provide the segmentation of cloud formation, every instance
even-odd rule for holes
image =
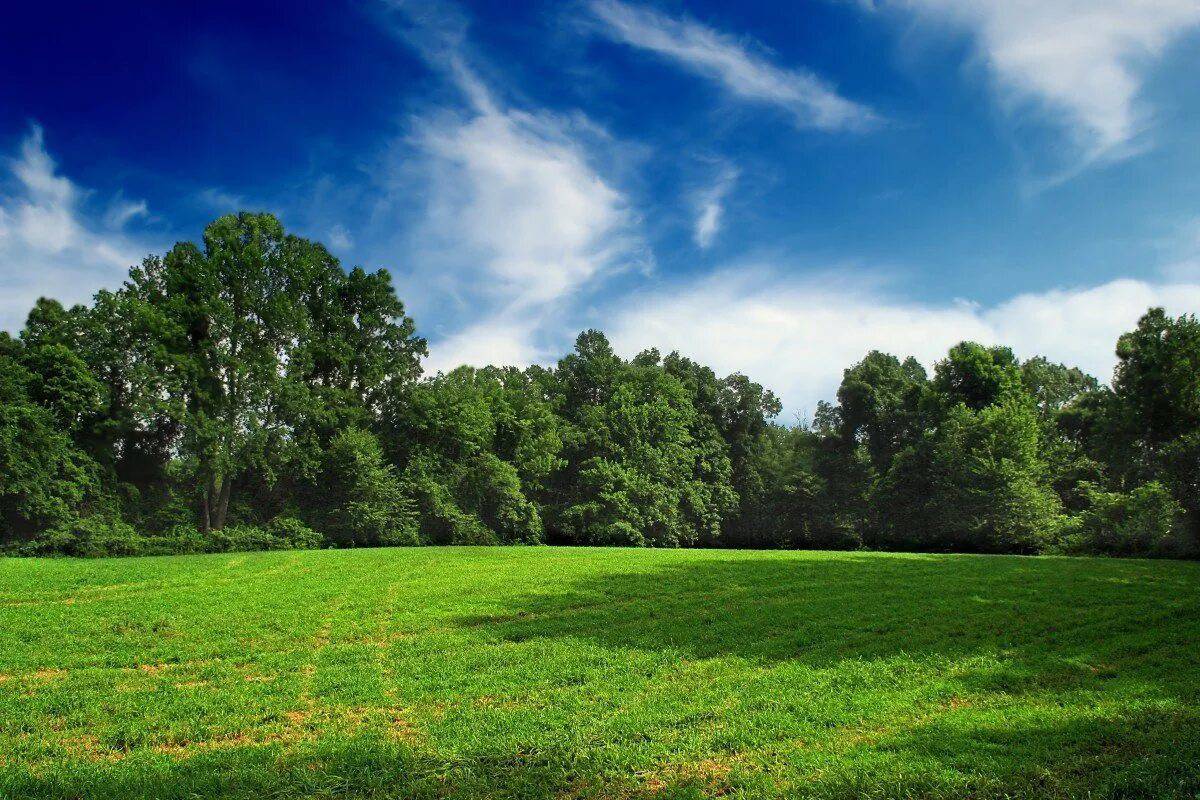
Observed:
[[[550,115],[502,109],[489,104],[464,115],[419,122],[415,141],[435,176],[425,223],[427,233],[453,249],[460,260],[479,270],[491,285],[490,292],[534,305],[558,299],[611,266],[625,243],[622,233],[628,230],[632,219],[623,195],[593,169],[570,121]]]
[[[1010,109],[1032,103],[1048,111],[1070,131],[1086,163],[1124,155],[1135,149],[1135,140],[1151,124],[1150,111],[1138,98],[1147,71],[1173,41],[1200,23],[1200,0],[942,0],[885,0],[879,4],[909,8],[929,18],[948,22],[970,33],[979,57],[991,72],[1002,100]]]
[[[1131,328],[1150,305],[1162,305],[1175,314],[1200,308],[1200,284],[1116,280],[1098,286],[1022,294],[990,307],[963,302],[935,304],[914,302],[891,296],[874,284],[842,285],[826,276],[797,281],[767,267],[725,270],[700,281],[641,296],[635,304],[621,303],[609,327],[615,348],[627,356],[652,345],[664,351],[677,350],[724,373],[739,371],[779,393],[785,404],[785,422],[797,414],[810,417],[819,400],[833,400],[843,371],[874,348],[904,357],[912,354],[929,368],[954,344],[963,340],[1009,345],[1023,359],[1039,354],[1079,367],[1107,381],[1115,364],[1114,345],[1119,334]]]
[[[608,135],[582,115],[509,107],[466,61],[464,27],[452,10],[410,14],[405,39],[458,90],[465,103],[461,109],[420,114],[412,122],[402,150],[405,171],[393,190],[409,192],[414,171],[422,188],[423,201],[413,235],[416,277],[437,284],[432,294],[461,308],[468,319],[464,328],[439,341],[435,332],[428,367],[434,371],[468,363],[530,364],[544,355],[537,345],[538,327],[559,313],[571,297],[603,277],[648,261],[638,230],[638,219],[624,193],[600,170],[598,152],[610,144]]]
[[[120,286],[129,266],[139,262],[149,249],[121,229],[131,220],[147,213],[144,202],[117,200],[99,220],[93,220],[83,207],[88,193],[57,171],[57,165],[46,150],[42,128],[34,124],[20,145],[17,155],[3,162],[11,176],[11,189],[0,193],[0,329],[16,332],[23,326],[27,313],[39,296],[53,297],[68,305],[87,301],[99,288]]]
[[[652,9],[615,0],[591,0],[587,6],[597,22],[597,30],[612,40],[654,53],[693,73],[713,81],[731,95],[744,101],[775,106],[789,113],[799,127],[829,130],[860,130],[872,127],[880,121],[878,115],[868,107],[842,97],[833,86],[807,70],[777,66],[768,59],[763,48],[750,41],[719,31],[687,17],[673,18]]]
[[[693,232],[693,239],[699,248],[706,249],[712,245],[723,223],[725,198],[732,189],[738,178],[738,171],[726,165],[721,171],[713,183],[697,194],[696,199],[697,215]]]

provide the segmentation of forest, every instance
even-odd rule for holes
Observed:
[[[928,372],[916,359],[874,351],[846,369],[834,402],[822,403],[810,424],[780,425],[780,401],[744,374],[722,376],[680,354],[647,350],[628,360],[615,353],[602,331],[588,330],[554,366],[471,368],[423,376],[425,346],[385,270],[346,269],[321,244],[287,233],[271,214],[241,213],[212,221],[199,245],[185,241],[131,269],[124,285],[70,309],[50,298],[38,301],[18,335],[0,334],[0,549],[7,554],[88,556],[440,544],[553,544],[1109,555],[1193,558],[1200,554],[1200,321],[1152,307],[1115,345],[1118,363],[1109,383],[1040,356],[1021,361],[1006,347],[960,342]]]

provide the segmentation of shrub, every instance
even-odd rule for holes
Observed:
[[[203,536],[195,526],[190,524],[175,524],[160,534],[146,537],[144,555],[161,555],[202,553],[211,551],[211,542]]]
[[[289,549],[290,545],[287,541],[271,534],[259,527],[247,525],[231,525],[211,533],[212,551],[217,552],[233,552],[278,550]]]
[[[287,543],[288,548],[303,549],[315,549],[321,547],[324,541],[322,536],[299,520],[293,517],[281,516],[274,519],[267,525],[266,530],[270,535]]]
[[[1084,491],[1089,505],[1079,516],[1078,528],[1071,538],[1069,549],[1083,553],[1137,556],[1161,556],[1176,557],[1189,555],[1181,507],[1164,485],[1153,480],[1128,492],[1107,492],[1090,485]]]
[[[333,542],[343,546],[405,545],[419,544],[417,526],[412,500],[406,496],[391,465],[386,462],[378,440],[369,432],[352,428],[343,431],[334,437],[325,455],[322,484],[327,510],[322,521],[323,530]]]
[[[17,547],[14,552],[21,555],[66,555],[82,557],[95,557],[142,554],[146,550],[147,539],[139,534],[129,525],[119,519],[98,515],[93,515],[58,524],[45,531],[37,538]]]

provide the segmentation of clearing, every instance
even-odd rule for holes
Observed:
[[[510,547],[287,552],[101,560],[0,559],[0,798],[369,797],[778,797],[782,798],[1195,797],[1200,791],[1200,563],[896,554]]]

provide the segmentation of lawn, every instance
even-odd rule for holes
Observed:
[[[368,797],[871,797],[1196,797],[1200,791],[1200,564],[1151,561],[846,553],[530,548],[423,548],[269,553],[103,560],[0,560],[0,798]]]

